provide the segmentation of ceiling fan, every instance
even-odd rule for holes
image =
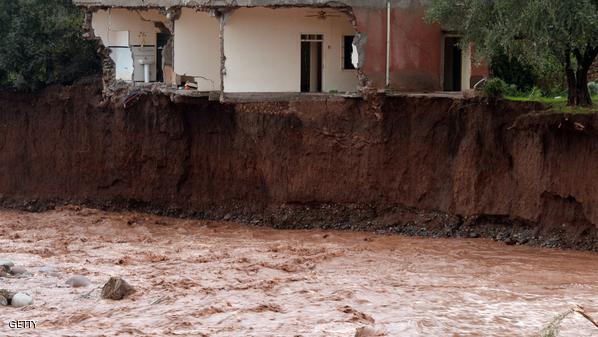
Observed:
[[[340,17],[340,15],[334,14],[330,14],[323,10],[321,10],[318,12],[313,14],[307,15],[305,16],[308,17],[313,17],[322,20],[324,20],[330,17]]]

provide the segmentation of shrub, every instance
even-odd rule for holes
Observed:
[[[519,90],[517,85],[513,84],[507,84],[505,95],[508,96],[517,97],[525,95]]]
[[[590,92],[591,95],[594,95],[598,94],[598,83],[596,82],[591,82],[589,83],[588,84],[588,88]]]
[[[528,96],[528,98],[533,99],[538,99],[546,96],[542,90],[543,89],[537,88],[539,87],[534,87],[531,91]]]
[[[509,87],[502,79],[498,78],[492,78],[487,80],[482,90],[483,95],[491,100],[495,100],[504,97],[509,89]]]

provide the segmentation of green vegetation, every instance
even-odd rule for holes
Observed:
[[[565,92],[557,93],[551,96],[546,96],[542,90],[536,87],[526,92],[519,91],[518,87],[514,84],[508,84],[497,76],[487,81],[482,90],[482,94],[492,102],[500,98],[504,98],[508,100],[522,102],[538,102],[549,106],[552,111],[564,113],[580,114],[597,113],[598,107],[590,106],[572,106],[568,105],[568,99]],[[598,101],[598,86],[591,82],[589,86],[593,101]]]
[[[70,1],[60,0],[12,0],[8,1],[0,1],[0,51],[0,87],[11,87],[23,90],[35,90],[50,84],[69,84],[80,77],[99,72],[101,68],[101,63],[95,51],[95,43],[91,41],[86,41],[82,38],[84,14],[73,6]]]
[[[483,95],[493,101],[506,95],[510,89],[508,84],[499,78],[493,78],[488,80],[485,84],[483,88]]]
[[[427,13],[429,21],[442,23],[444,29],[459,32],[462,36],[462,46],[473,44],[476,54],[494,63],[502,57],[507,57],[507,63],[514,64],[514,60],[519,61],[523,66],[528,65],[532,66],[537,76],[536,81],[541,78],[555,80],[555,73],[559,73],[556,80],[565,79],[568,95],[567,105],[590,106],[592,102],[588,87],[588,70],[598,54],[598,0],[497,0],[493,1],[481,0],[433,0]],[[521,91],[527,88],[519,87]],[[504,75],[505,79],[510,76]]]
[[[521,60],[515,57],[508,56],[504,54],[500,54],[491,60],[491,69],[493,76],[502,79],[509,84],[508,95],[515,96],[526,96],[534,92],[540,92],[545,96],[549,97],[567,95],[566,80],[565,82],[564,69],[557,63],[552,63],[544,62],[541,68],[536,65],[530,64],[526,60]]]
[[[499,78],[512,85],[514,85],[516,90],[520,92],[529,92],[537,85],[539,76],[537,70],[531,65],[516,58],[507,55],[503,53],[495,56],[491,61],[491,69],[493,76]]]
[[[551,110],[556,112],[576,114],[581,114],[598,113],[598,107],[592,106],[588,107],[580,106],[572,106],[568,105],[568,100],[566,96],[545,97],[537,95],[525,96],[510,96],[508,95],[503,98],[513,101],[526,102],[538,102],[550,106]],[[593,101],[598,102],[598,93],[591,96]]]

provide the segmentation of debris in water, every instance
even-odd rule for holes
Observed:
[[[584,308],[580,306],[575,306],[567,311],[555,317],[551,323],[543,329],[540,336],[543,337],[557,337],[560,332],[561,324],[565,318],[574,313],[577,313],[589,321],[598,329],[598,323],[588,314],[586,312]]]

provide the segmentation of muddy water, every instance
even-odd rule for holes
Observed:
[[[576,304],[585,306],[590,315],[598,316],[598,254],[511,246],[484,240],[426,239],[343,232],[307,231],[278,231],[224,223],[163,218],[134,213],[110,213],[73,207],[40,214],[0,211],[0,258],[8,258],[33,273],[29,277],[0,279],[0,287],[29,292],[35,299],[34,306],[18,309],[0,306],[0,335],[59,336],[353,336],[357,327],[370,326],[382,336],[535,336],[555,316]],[[137,288],[137,293],[122,301],[99,300],[100,286],[112,275],[120,275]],[[580,317],[574,316],[563,321],[561,336],[598,336],[598,330]],[[86,275],[94,286],[75,289],[65,287],[64,282],[72,275]],[[10,330],[6,324],[13,319],[31,319],[36,321],[36,330]]]

